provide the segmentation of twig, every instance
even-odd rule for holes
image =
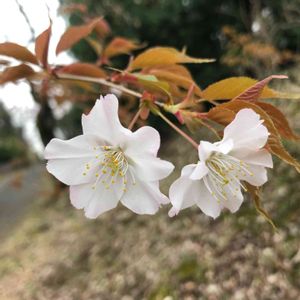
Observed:
[[[16,3],[20,12],[24,18],[27,24],[31,34],[31,38],[30,42],[35,40],[35,34],[34,30],[26,13],[23,7],[19,2],[19,0],[15,0]]]

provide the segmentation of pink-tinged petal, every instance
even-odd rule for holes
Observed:
[[[195,197],[199,197],[199,194],[195,190],[197,186],[199,183],[199,181],[194,181],[190,179],[187,177],[179,177],[178,179],[173,182],[170,188],[169,194],[170,202],[171,202],[173,206],[169,212],[169,216],[171,217],[178,214],[180,210],[193,206],[195,203]]]
[[[152,215],[156,213],[159,208],[161,203],[165,202],[165,197],[159,190],[159,189],[152,184],[150,184],[137,180],[134,186],[132,182],[128,182],[127,191],[123,195],[121,199],[122,204],[132,211],[137,214],[147,214]]]
[[[173,171],[174,167],[174,165],[168,161],[162,160],[156,157],[148,155],[144,155],[139,157],[139,156],[132,158],[131,162],[130,163],[132,171],[136,177],[144,181],[154,181],[162,179],[166,177]]]
[[[91,134],[96,135],[100,137],[104,140],[111,145],[117,145],[122,138],[124,134],[130,133],[130,131],[122,126],[119,119],[118,112],[118,100],[116,96],[112,94],[108,94],[104,98],[101,96],[100,100],[97,100],[94,106],[88,115],[82,115],[82,125],[84,134]]]
[[[205,162],[200,162],[199,160],[196,167],[192,173],[189,177],[190,179],[195,180],[199,180],[203,178],[209,171],[209,170],[206,165]]]
[[[45,158],[48,159],[47,170],[62,182],[68,185],[73,185],[86,183],[91,181],[96,171],[94,161],[96,160],[94,147],[102,142],[93,136],[84,136],[82,135],[65,141],[57,139],[52,139],[46,147],[44,154]],[[88,171],[86,168],[87,163],[91,166]]]
[[[209,191],[202,180],[197,182],[197,197],[195,197],[195,201],[197,205],[205,215],[209,216],[215,219],[219,216],[223,207],[223,205],[216,200]]]
[[[234,144],[234,149],[245,148],[256,150],[263,147],[266,143],[269,135],[267,128],[262,124],[264,122],[260,118],[260,116],[251,109],[242,109],[236,114],[235,118],[224,130],[224,134],[222,142],[232,139]]]
[[[157,130],[149,126],[145,126],[140,128],[134,132],[130,134],[128,134],[126,140],[124,140],[121,146],[126,156],[130,157],[134,157],[138,155],[144,154],[156,156],[160,145],[160,136]]]
[[[239,159],[243,162],[249,164],[257,165],[266,167],[270,168],[274,168],[273,167],[272,155],[265,149],[260,149],[255,151],[251,150],[243,149],[239,149],[241,150],[236,150],[231,153],[231,155]]]
[[[85,212],[85,216],[92,219],[97,218],[101,214],[116,207],[119,201],[118,194],[114,187],[106,188],[103,184],[99,183],[95,186],[95,189],[93,189],[93,184],[85,184],[73,186],[70,187],[70,199],[73,206],[79,209],[84,208]]]
[[[198,148],[198,152],[200,161],[205,162],[210,156],[214,151],[218,151],[218,149],[216,145],[206,141],[201,141]]]
[[[248,165],[247,168],[250,174],[238,174],[240,180],[243,180],[251,184],[251,185],[259,187],[266,183],[268,179],[267,176],[267,171],[265,167],[256,165]]]

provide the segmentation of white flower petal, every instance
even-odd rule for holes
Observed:
[[[159,189],[152,184],[149,184],[142,181],[136,180],[136,184],[134,185],[130,181],[128,184],[127,191],[123,195],[121,199],[122,204],[137,214],[148,214],[152,215],[156,213],[160,207],[160,203],[165,202],[165,197],[159,190]]]
[[[234,145],[233,140],[229,138],[230,139],[225,140],[220,142],[214,143],[217,147],[219,152],[224,153],[222,154],[227,154],[233,149]]]
[[[200,161],[205,162],[210,156],[212,152],[217,151],[218,151],[218,147],[214,144],[206,141],[201,141],[198,148],[198,152]]]
[[[147,181],[153,181],[162,179],[166,177],[173,171],[174,167],[174,165],[168,161],[162,160],[156,157],[148,155],[144,155],[139,157],[134,157],[130,163],[131,168],[136,176],[142,180]]]
[[[138,155],[142,155],[147,154],[156,156],[160,145],[160,136],[157,130],[149,126],[143,126],[134,132],[129,134],[126,139],[121,146],[126,156],[131,157]]]
[[[201,162],[199,161],[196,167],[192,173],[189,178],[193,180],[198,180],[203,178],[209,171],[209,170],[205,164],[205,162]]]
[[[101,214],[116,207],[118,203],[119,199],[117,193],[114,188],[106,189],[104,185],[100,183],[95,186],[95,189],[92,188],[93,185],[89,183],[89,184],[76,185],[70,187],[70,196],[71,202],[73,206],[79,209],[84,208],[86,217],[93,219],[97,217]]]
[[[267,171],[265,167],[256,165],[248,165],[247,168],[252,174],[237,174],[239,175],[239,179],[242,180],[246,181],[252,185],[255,186],[261,186],[265,183],[266,183],[268,179],[267,176]]]
[[[189,177],[193,172],[197,165],[198,164],[191,164],[184,166],[181,171],[181,176]]]
[[[229,139],[232,139],[234,143],[234,149],[242,148],[255,149],[255,150],[261,148],[266,144],[269,134],[267,128],[262,124],[263,120],[260,120],[260,116],[251,109],[242,109],[236,114],[235,118],[224,130],[224,134],[222,142],[224,142]]]
[[[83,134],[91,134],[96,135],[100,137],[104,140],[111,145],[115,146],[120,140],[122,140],[124,135],[130,133],[130,131],[122,126],[119,119],[118,114],[118,100],[114,94],[110,94],[103,97],[101,96],[100,100],[97,100],[96,103],[88,115],[82,115],[82,120]]]
[[[273,166],[272,155],[265,149],[260,149],[256,151],[244,149],[239,149],[241,150],[236,150],[231,153],[231,155],[237,158],[246,163],[263,166],[265,167],[272,168]]]
[[[62,182],[68,185],[72,185],[81,184],[89,182],[96,172],[92,169],[86,172],[86,165],[94,161],[95,159],[95,152],[93,149],[94,146],[99,144],[101,141],[94,136],[84,136],[82,135],[65,141],[57,139],[52,139],[46,147],[44,154],[45,158],[49,160],[47,164],[47,170]],[[86,173],[86,176],[82,174]]]
[[[243,196],[241,192],[241,187],[236,183],[230,183],[223,187],[227,199],[225,200],[221,198],[221,202],[223,206],[230,210],[231,213],[235,213],[240,207],[243,201]]]
[[[221,203],[218,203],[218,202],[211,194],[205,185],[202,179],[199,181],[194,181],[198,183],[193,185],[197,186],[197,196],[195,197],[195,201],[197,205],[201,210],[203,213],[215,219],[219,216],[223,207]],[[196,192],[196,188],[195,191],[193,192]]]
[[[170,200],[173,206],[169,212],[169,216],[171,217],[178,214],[181,210],[192,206],[195,204],[195,200],[196,194],[194,194],[195,190],[192,186],[196,187],[199,183],[199,181],[194,181],[190,179],[187,177],[181,177],[179,178],[173,182],[170,188],[169,195]]]

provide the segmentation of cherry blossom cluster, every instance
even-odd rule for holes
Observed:
[[[160,145],[160,136],[157,130],[149,126],[144,126],[133,132],[122,126],[118,116],[118,99],[111,94],[97,100],[89,115],[82,115],[82,124],[83,134],[68,140],[52,139],[45,149],[45,157],[48,161],[46,169],[59,180],[70,187],[70,198],[72,205],[78,209],[84,209],[86,218],[96,218],[101,214],[116,207],[119,202],[137,214],[155,214],[162,205],[172,204],[169,214],[172,218],[183,209],[196,205],[200,208],[203,213],[213,218],[217,218],[224,207],[233,213],[237,211],[243,202],[243,191],[247,190],[246,183],[256,187],[263,185],[267,180],[267,169],[273,167],[271,154],[265,149],[269,133],[259,115],[251,109],[242,109],[236,114],[235,118],[224,130],[223,140],[213,143],[201,140],[198,146],[199,161],[194,164],[190,164],[183,167],[180,177],[170,186],[169,197],[160,192],[159,181],[167,177],[174,170],[174,165],[170,162],[160,159],[157,155]]]

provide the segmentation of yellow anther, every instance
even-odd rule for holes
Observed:
[[[81,175],[86,176],[87,174],[85,172]]]
[[[99,177],[99,174],[97,173],[96,172],[95,177]]]

